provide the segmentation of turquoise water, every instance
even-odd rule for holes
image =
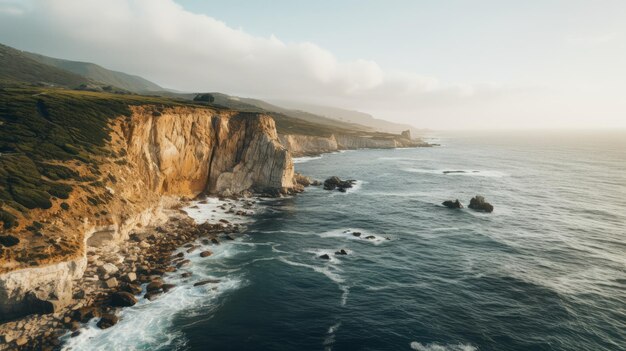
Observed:
[[[327,155],[295,164],[298,170],[321,180],[332,175],[359,180],[356,187],[344,194],[313,188],[293,198],[265,201],[245,237],[221,248],[212,260],[193,262],[194,274],[222,278],[220,286],[194,288],[183,282],[171,293],[123,312],[123,322],[105,332],[93,329],[71,347],[75,349],[298,350],[626,350],[626,133],[528,133],[440,135],[441,148],[352,151]],[[481,194],[496,207],[492,214],[442,208],[441,201],[459,198],[466,206],[475,194]],[[338,249],[346,249],[348,256],[333,255]],[[443,174],[447,170],[464,170],[468,173]],[[350,231],[363,232],[361,239],[353,236]],[[331,261],[318,258],[328,252]],[[375,240],[363,239],[372,234]]]

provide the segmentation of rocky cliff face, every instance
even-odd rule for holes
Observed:
[[[236,194],[246,191],[263,191],[267,189],[276,189],[286,192],[293,188],[293,164],[287,150],[280,144],[273,119],[269,116],[229,111],[219,113],[206,109],[181,108],[166,110],[160,112],[141,107],[135,108],[132,120],[121,126],[127,146],[128,158],[153,192],[160,194],[172,194],[186,196],[195,196],[203,192],[214,194]]]
[[[404,132],[400,135],[388,135],[383,136],[350,134],[334,134],[328,137],[287,134],[279,136],[282,143],[294,156],[302,156],[313,155],[341,150],[357,149],[376,148],[385,149],[392,148],[429,146],[429,144],[419,140],[414,140],[410,138],[410,133]]]
[[[69,208],[63,209],[56,204],[48,210],[35,210],[30,214],[44,225],[45,235],[38,237],[24,230],[17,235],[22,238],[21,243],[13,248],[15,260],[2,260],[0,280],[0,320],[30,313],[47,312],[65,304],[71,299],[72,281],[82,275],[86,265],[85,251],[91,246],[114,245],[126,240],[133,229],[150,224],[158,224],[166,219],[162,210],[176,205],[178,197],[194,197],[203,192],[224,195],[254,192],[286,193],[298,188],[294,181],[294,170],[290,154],[280,143],[272,117],[268,116],[190,107],[174,107],[134,106],[130,117],[117,118],[111,122],[111,140],[107,147],[109,156],[99,159],[97,169],[100,179],[87,185],[76,186],[65,203]]]

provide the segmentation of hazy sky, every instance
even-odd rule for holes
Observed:
[[[22,49],[56,57],[94,62],[110,68],[140,75],[167,87],[187,91],[217,91],[242,96],[307,102],[359,110],[390,120],[409,123],[417,127],[445,129],[472,128],[626,128],[626,1],[526,0],[459,1],[279,0],[254,1],[148,0],[50,0],[34,1],[0,0],[0,42]]]

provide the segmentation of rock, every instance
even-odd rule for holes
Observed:
[[[158,297],[162,292],[163,291],[151,291],[153,292],[148,292],[144,295],[144,299],[145,298],[149,300],[152,301]]]
[[[137,278],[137,276],[135,272],[130,272],[126,274],[122,279],[127,282],[132,282],[136,280]]]
[[[188,259],[186,259],[176,264],[176,267],[179,268],[187,266],[191,264],[191,261]]]
[[[444,201],[442,204],[444,206],[448,208],[455,209],[459,209],[463,208],[463,206],[457,198],[455,201],[449,200]]]
[[[352,235],[356,237],[360,237],[362,233],[360,232],[353,232]]]
[[[0,243],[2,246],[9,247],[17,245],[20,241],[19,238],[16,237],[12,235],[0,235]]]
[[[74,331],[73,333],[71,333],[70,337],[73,338],[79,336],[81,334],[80,330],[78,330]]]
[[[187,278],[191,276],[193,274],[189,272],[184,272],[186,273],[182,273],[181,276],[183,278]]]
[[[163,284],[162,287],[163,292],[167,293],[169,291],[175,287],[177,285],[171,284]]]
[[[17,346],[23,346],[27,344],[29,340],[25,337],[19,337],[15,342]]]
[[[490,203],[486,202],[483,196],[477,195],[471,199],[468,208],[478,211],[480,211],[490,213],[492,212],[494,208]]]
[[[443,174],[447,174],[460,173],[467,173],[466,171],[458,170],[454,170],[450,171],[443,171]]]
[[[83,299],[85,297],[85,293],[84,290],[81,289],[73,294],[72,297],[73,299],[78,300]]]
[[[163,283],[164,282],[158,281],[153,281],[146,286],[146,290],[149,292],[158,291],[162,289]]]
[[[200,286],[205,285],[211,283],[211,284],[215,284],[220,282],[220,280],[213,279],[210,279],[206,280],[194,283],[194,286]]]
[[[324,255],[320,255],[319,258],[322,259],[329,260],[330,258],[331,257],[327,254],[322,254]]]
[[[212,238],[211,241],[212,243],[218,245],[220,244],[219,240],[215,239],[217,238]]]
[[[306,187],[311,185],[313,181],[312,178],[305,176],[299,173],[295,173],[294,175],[294,179],[296,183]]]
[[[118,272],[118,268],[114,265],[110,263],[104,263],[104,264],[98,267],[98,272],[102,274],[109,275],[110,275],[114,274]]]
[[[93,318],[98,317],[100,316],[100,312],[96,307],[90,306],[88,307],[83,307],[73,311],[72,313],[72,317],[73,319],[82,323],[86,323]]]
[[[121,291],[127,292],[133,294],[131,295],[136,295],[141,293],[142,292],[142,288],[139,285],[130,283],[125,283],[127,284],[123,284],[120,288]]]
[[[365,239],[372,240],[376,239],[376,237],[372,235],[368,235],[370,236],[366,236]]]
[[[135,296],[128,292],[124,291],[120,291],[113,293],[111,296],[111,305],[115,307],[126,307],[135,305],[137,302],[137,298],[136,300]]]
[[[204,258],[212,255],[212,252],[207,250],[208,251],[203,251],[200,253],[200,257],[203,257]]]
[[[338,191],[345,192],[347,188],[352,188],[354,183],[357,181],[353,180],[346,180],[344,181],[339,178],[335,176],[334,176],[325,180],[323,185],[325,190],[333,190],[337,189]]]
[[[235,240],[233,237],[227,234],[226,236],[225,234],[225,238],[228,240]]]
[[[230,222],[228,220],[224,219],[220,219],[219,222],[226,224],[229,224]]]
[[[98,322],[97,325],[100,329],[106,329],[116,324],[119,320],[117,316],[113,314],[108,313],[104,313]]]
[[[346,249],[342,249],[340,250],[336,252],[335,251],[335,255],[345,255],[349,254],[344,250]]]
[[[104,282],[104,286],[111,289],[112,288],[114,288],[118,286],[118,282],[116,278],[115,277],[111,277],[113,278],[110,278]]]

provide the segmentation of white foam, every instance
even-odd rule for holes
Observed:
[[[317,234],[323,238],[341,238],[349,240],[354,240],[359,242],[368,243],[376,245],[379,245],[387,241],[389,241],[388,236],[384,236],[379,234],[372,233],[367,230],[356,228],[352,229],[348,228],[341,229],[337,229]],[[359,232],[362,234],[357,237],[352,234],[355,232]],[[366,237],[370,237],[373,236],[373,239],[366,239]]]
[[[486,177],[490,177],[499,178],[509,176],[509,174],[503,172],[492,170],[474,170],[452,169],[426,169],[408,168],[404,168],[403,171],[413,173],[432,174],[446,176],[465,176]],[[443,172],[452,172],[447,174]]]
[[[206,222],[213,223],[218,223],[220,219],[224,219],[236,224],[243,224],[252,222],[253,220],[251,216],[262,210],[262,207],[257,204],[255,200],[234,200],[230,199],[220,200],[214,197],[208,197],[201,201],[194,201],[188,206],[183,209],[188,215],[198,223],[202,223]],[[255,203],[250,206],[252,208],[245,208],[243,207],[246,201],[254,201]],[[236,215],[234,212],[229,213],[232,207],[233,212],[243,211],[247,214],[246,216]]]
[[[243,252],[254,250],[257,244],[242,242],[243,237],[232,241],[224,241],[220,244],[202,245],[200,239],[193,243],[201,247],[190,253],[186,253],[187,247],[178,248],[173,254],[182,252],[192,263],[176,272],[165,274],[163,280],[176,286],[153,301],[139,297],[137,305],[121,309],[117,313],[121,320],[114,326],[103,331],[96,326],[98,319],[94,319],[85,325],[78,336],[71,338],[67,335],[63,337],[64,341],[63,350],[81,351],[86,350],[140,350],[166,348],[175,349],[183,347],[186,341],[183,335],[171,330],[177,314],[184,313],[189,316],[206,314],[218,307],[216,300],[222,295],[238,289],[247,283],[245,277],[237,274],[241,267],[229,268],[222,262]],[[197,209],[185,209],[190,216],[199,222],[227,217],[232,222],[248,221],[246,217],[230,216],[218,207],[224,202],[214,198],[207,198],[205,204],[195,203],[190,206],[198,205]],[[208,279],[217,280],[217,282],[193,287],[194,283]],[[204,258],[200,257],[200,252],[210,250],[213,254]],[[186,271],[193,273],[189,278],[183,278],[180,274]],[[216,214],[212,210],[217,208],[219,217],[208,216],[205,212]]]
[[[292,158],[294,164],[305,163],[314,160],[320,159],[322,158],[321,154],[320,156],[302,157]]]
[[[341,271],[337,268],[329,265],[327,266],[318,266],[312,265],[291,261],[284,257],[279,257],[279,260],[287,264],[294,266],[305,267],[313,270],[314,271],[322,274],[329,278],[332,281],[338,284],[344,283],[345,279],[338,274],[332,271],[333,270]]]
[[[360,180],[356,180],[352,186],[351,188],[346,188],[345,190],[347,191],[343,192],[342,192],[334,190],[330,193],[330,196],[334,196],[350,194],[355,193],[361,190],[364,184],[367,184],[368,182]]]
[[[410,343],[411,350],[419,351],[475,351],[479,349],[471,345],[467,344],[456,344],[444,345],[436,343],[423,344],[419,342],[415,341]]]

